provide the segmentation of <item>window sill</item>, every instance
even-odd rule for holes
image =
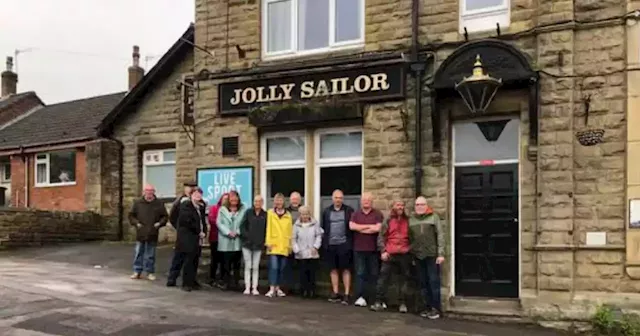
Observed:
[[[45,184],[35,184],[35,188],[42,188],[61,187],[74,186],[78,183],[74,182],[68,182],[66,183]]]
[[[281,54],[270,55],[266,54],[262,54],[262,65],[267,65],[279,61],[292,59],[309,60],[321,58],[328,58],[345,55],[352,55],[356,51],[364,51],[365,44],[364,41],[358,41],[351,44],[319,49],[297,52],[292,52]]]
[[[459,33],[464,34],[466,28],[468,33],[479,33],[489,31],[496,31],[496,24],[499,24],[501,29],[506,29],[510,24],[510,12],[508,8],[504,8],[497,10],[464,14],[460,15],[460,22]]]

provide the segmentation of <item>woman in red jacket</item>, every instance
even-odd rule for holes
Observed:
[[[210,273],[210,278],[209,285],[214,286],[221,287],[220,280],[219,278],[218,280],[216,275],[220,266],[222,261],[220,255],[218,251],[218,228],[216,224],[219,210],[224,203],[228,202],[229,197],[228,193],[224,193],[220,198],[217,203],[212,206],[211,207],[208,214],[208,220],[210,229],[209,234],[209,238],[211,254]]]

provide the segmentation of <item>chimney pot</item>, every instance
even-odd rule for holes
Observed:
[[[6,70],[1,73],[0,78],[1,83],[0,84],[0,98],[3,98],[12,94],[17,94],[17,86],[18,78],[17,74],[13,72],[13,66],[14,64],[13,57],[8,56],[6,59]]]
[[[140,50],[138,45],[134,45],[132,55],[132,65],[128,69],[128,77],[129,91],[133,89],[137,84],[144,76],[145,72],[143,68],[140,65]]]
[[[9,56],[7,56],[6,61],[6,71],[11,72],[13,72],[13,67],[14,63],[13,61],[13,57]]]

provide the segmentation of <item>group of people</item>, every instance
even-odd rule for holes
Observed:
[[[343,192],[336,189],[332,195],[332,205],[323,210],[320,221],[314,219],[310,208],[301,204],[301,195],[295,192],[290,195],[289,206],[285,205],[285,196],[279,192],[273,199],[273,208],[264,210],[264,199],[259,195],[254,197],[252,206],[244,205],[236,190],[225,194],[206,212],[206,205],[202,198],[202,190],[194,183],[185,183],[185,194],[175,201],[168,216],[162,202],[155,198],[153,186],[145,186],[142,198],[135,202],[129,215],[131,224],[137,228],[137,240],[132,279],[140,279],[144,271],[149,280],[154,280],[155,249],[158,238],[158,230],[170,221],[178,232],[167,286],[174,287],[182,270],[182,290],[189,291],[201,288],[196,277],[202,247],[208,234],[211,251],[210,285],[223,289],[238,289],[241,264],[244,264],[244,295],[259,295],[259,269],[263,251],[268,257],[268,275],[269,289],[264,296],[271,297],[283,297],[287,295],[282,286],[290,280],[293,261],[298,265],[301,295],[305,298],[316,298],[316,272],[322,259],[330,270],[331,290],[330,302],[367,307],[374,311],[387,310],[386,296],[391,276],[396,274],[400,291],[400,312],[406,313],[407,288],[415,264],[425,307],[420,316],[436,320],[441,314],[440,281],[440,266],[444,261],[444,234],[439,218],[427,204],[426,197],[415,198],[413,214],[407,215],[404,201],[395,201],[387,219],[373,205],[372,193],[362,193],[360,208],[356,210],[345,204]],[[355,295],[351,295],[351,268],[355,270]],[[340,293],[340,279],[344,289]]]

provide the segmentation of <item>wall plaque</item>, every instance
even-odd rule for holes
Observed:
[[[221,115],[243,114],[254,108],[269,104],[274,104],[297,101],[302,102],[315,99],[335,97],[338,101],[342,96],[345,100],[363,102],[399,99],[404,98],[405,84],[405,67],[403,63],[389,65],[306,73],[299,75],[237,82],[223,83],[218,86],[219,110]]]

